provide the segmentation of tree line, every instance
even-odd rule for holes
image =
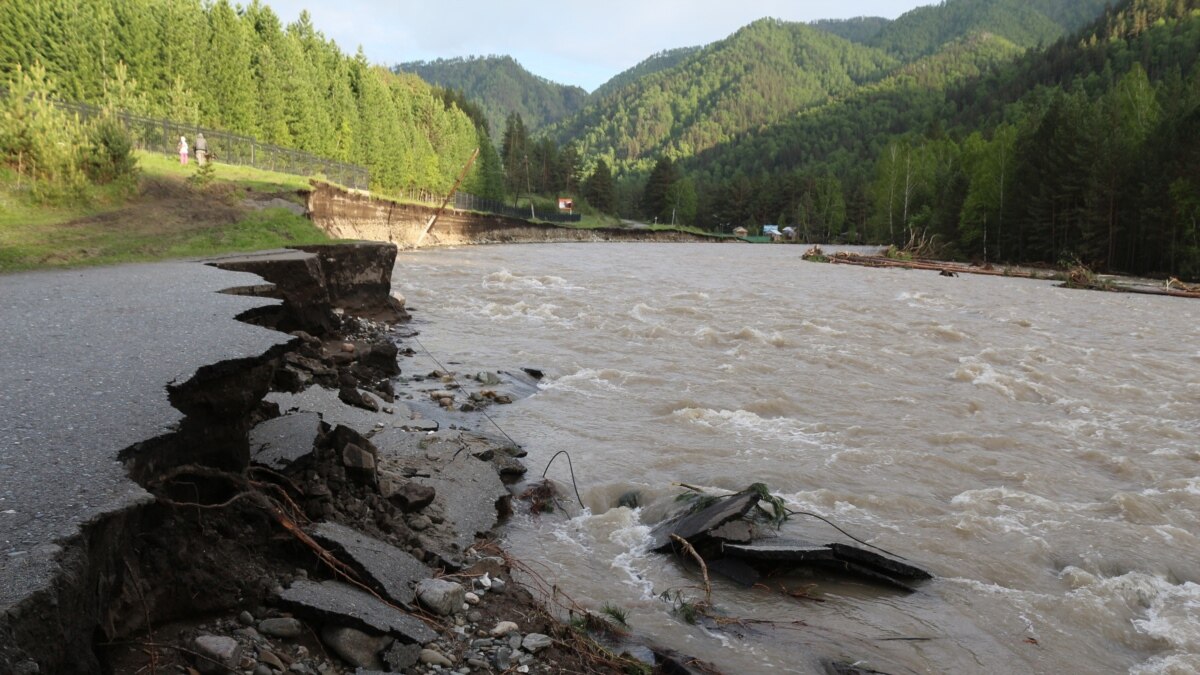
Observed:
[[[105,2],[76,2],[72,0],[25,0],[0,4],[0,82],[13,82],[37,64],[47,71],[43,82],[58,99],[108,105],[138,114],[166,117],[179,122],[214,127],[337,160],[368,166],[373,190],[388,192],[413,189],[447,192],[472,151],[486,135],[466,113],[417,77],[370,65],[361,52],[349,57],[314,27],[307,12],[286,27],[270,8],[257,0],[236,9],[228,0],[109,0]],[[472,172],[472,185],[482,180],[479,172]]]

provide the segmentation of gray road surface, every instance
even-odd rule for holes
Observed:
[[[127,475],[117,458],[122,449],[170,431],[182,416],[168,404],[166,385],[187,381],[199,367],[231,359],[256,356],[289,339],[287,335],[235,321],[240,312],[275,301],[217,293],[220,289],[262,282],[257,276],[218,270],[198,263],[180,262],[0,276],[0,613],[46,585],[56,573],[55,555],[88,521],[149,498]]]

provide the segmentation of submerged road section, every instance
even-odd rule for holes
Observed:
[[[119,457],[124,449],[171,432],[184,416],[168,400],[168,386],[186,383],[201,367],[225,361],[259,356],[292,338],[286,334],[239,322],[235,317],[248,310],[279,302],[271,299],[219,293],[225,288],[262,283],[256,275],[219,270],[200,263],[179,262],[0,276],[0,461],[0,643],[5,643],[17,615],[38,610],[29,604],[54,605],[57,593],[47,593],[82,545],[87,528],[151,498],[129,476]]]

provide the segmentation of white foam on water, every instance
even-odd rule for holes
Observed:
[[[551,303],[543,303],[533,304],[519,301],[514,303],[508,303],[488,302],[479,309],[480,314],[496,321],[520,321],[538,325],[551,325],[559,327],[570,327],[578,316],[572,317],[559,316],[558,312],[562,307]]]
[[[506,269],[489,274],[483,278],[482,287],[486,289],[518,290],[541,289],[572,290],[581,290],[581,287],[572,285],[565,278],[549,275],[527,275],[515,274]]]
[[[591,397],[601,397],[625,392],[628,384],[657,381],[657,379],[641,374],[612,368],[597,369],[586,368],[551,380],[544,380],[538,384],[540,390],[551,391],[557,390]]]
[[[678,419],[697,426],[722,432],[736,437],[751,436],[770,441],[782,440],[792,443],[797,443],[816,448],[828,447],[826,432],[818,431],[818,425],[787,417],[764,418],[753,412],[745,410],[719,410],[689,407],[673,411],[672,415]],[[762,452],[777,452],[777,448],[768,445],[769,449]],[[748,445],[742,452],[753,451]]]
[[[763,331],[749,326],[734,330],[725,331],[712,327],[706,326],[696,330],[692,336],[692,342],[698,346],[719,347],[743,343],[779,347],[785,347],[792,346],[790,342],[780,331]]]

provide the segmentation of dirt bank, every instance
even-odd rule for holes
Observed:
[[[511,218],[448,209],[439,216],[433,229],[421,243],[425,246],[452,246],[476,244],[627,241],[652,242],[729,242],[737,239],[677,231],[610,228],[584,229],[542,224]],[[402,204],[349,191],[323,183],[316,183],[308,198],[308,207],[312,221],[332,237],[391,242],[402,248],[412,248],[419,241],[435,208],[412,204]]]
[[[226,257],[211,262],[221,268],[255,273],[270,282],[226,291],[280,298],[280,304],[248,312],[242,320],[291,333],[291,341],[258,357],[211,364],[170,389],[171,404],[185,415],[175,431],[130,448],[123,458],[130,475],[153,497],[87,529],[88,547],[65,572],[85,581],[69,608],[50,598],[33,596],[3,618],[0,673],[299,673],[700,672],[662,653],[640,662],[599,645],[621,632],[618,626],[558,599],[582,621],[563,625],[511,578],[512,561],[494,544],[495,530],[512,509],[527,507],[512,492],[525,472],[516,444],[448,424],[534,390],[532,376],[519,370],[492,374],[410,373],[398,380],[408,350],[405,308],[388,293],[395,246],[365,243]]]

